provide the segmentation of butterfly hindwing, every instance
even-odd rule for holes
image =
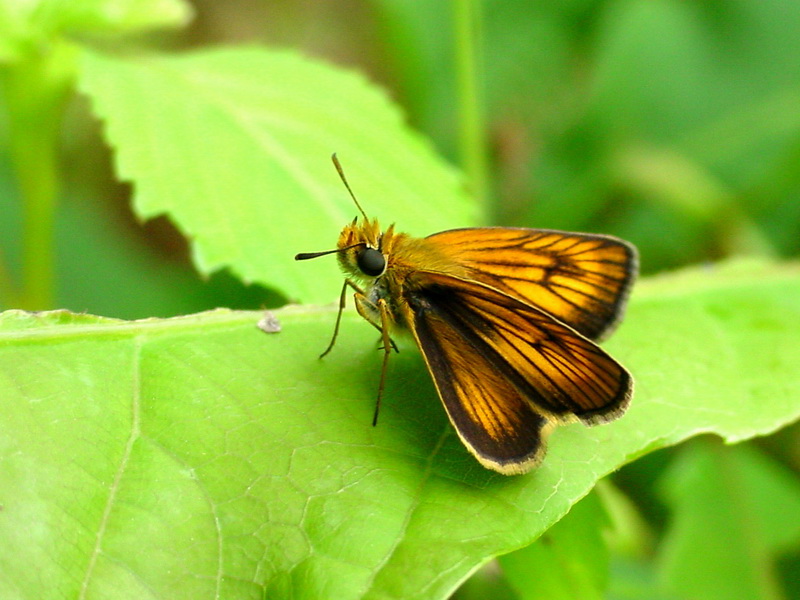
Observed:
[[[463,443],[484,466],[506,474],[523,473],[539,463],[544,455],[546,437],[552,425],[485,356],[478,352],[470,352],[468,340],[459,329],[453,327],[447,315],[439,311],[436,303],[431,304],[419,297],[416,306],[412,330],[447,413]]]
[[[590,424],[607,421],[619,416],[628,404],[632,389],[632,379],[627,371],[592,341],[537,308],[484,285],[438,273],[418,272],[411,279],[406,296],[413,313],[413,329],[427,328],[441,339],[436,345],[415,334],[428,360],[437,352],[437,367],[447,369],[466,381],[492,376],[491,391],[499,385],[494,379],[507,383],[489,399],[501,412],[510,387],[515,390],[540,414],[556,421],[580,420]],[[472,401],[467,394],[459,394],[459,399],[467,404]],[[470,387],[462,382],[460,390]]]

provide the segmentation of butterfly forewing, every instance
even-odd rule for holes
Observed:
[[[597,339],[608,333],[619,318],[637,269],[636,251],[630,244],[610,236],[570,233],[561,231],[498,227],[457,229],[431,235],[425,240],[435,243],[438,249],[467,270],[466,278],[478,281],[545,311],[589,338]]]
[[[411,277],[407,298],[415,313],[415,324],[435,320],[435,328],[440,337],[451,331],[438,346],[447,346],[446,357],[454,357],[465,378],[484,378],[489,371],[507,382],[540,413],[556,421],[568,421],[577,418],[587,423],[607,421],[619,415],[628,404],[633,381],[627,371],[593,342],[539,309],[484,285],[437,273],[419,272]],[[493,401],[503,411],[505,392],[497,392]],[[467,393],[458,397],[465,403],[472,402]],[[471,366],[471,362],[477,355],[481,363]]]

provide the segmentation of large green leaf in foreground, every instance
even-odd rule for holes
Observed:
[[[689,272],[640,284],[625,323],[607,346],[637,377],[637,393],[628,414],[612,424],[589,429],[576,424],[556,431],[543,467],[526,476],[504,477],[482,469],[462,447],[447,422],[418,355],[405,347],[393,362],[378,427],[370,427],[380,359],[374,330],[350,313],[345,319],[338,347],[322,362],[315,358],[330,336],[334,309],[292,308],[276,312],[283,330],[269,335],[256,328],[257,314],[222,311],[166,320],[125,322],[61,313],[6,313],[0,321],[0,415],[0,598],[441,598],[488,558],[526,545],[557,520],[605,474],[642,453],[702,432],[716,432],[734,441],[772,431],[800,417],[800,346],[800,274],[796,268],[740,264]]]

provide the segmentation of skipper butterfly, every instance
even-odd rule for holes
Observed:
[[[451,422],[465,446],[483,466],[506,475],[526,473],[542,461],[547,437],[555,425],[576,421],[591,425],[614,420],[624,412],[632,396],[633,382],[630,373],[596,344],[618,324],[637,271],[637,252],[633,245],[612,236],[539,229],[492,227],[453,229],[418,239],[395,231],[394,224],[382,231],[376,219],[369,219],[356,199],[334,154],[333,163],[362,216],[343,228],[335,250],[297,254],[298,261],[335,253],[345,275],[333,337],[323,356],[333,349],[349,287],[353,290],[357,312],[381,332],[384,354],[374,420],[376,424],[389,355],[396,348],[390,334],[395,331],[409,331],[419,348]]]

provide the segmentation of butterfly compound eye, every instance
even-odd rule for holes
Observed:
[[[385,268],[386,264],[385,258],[381,252],[372,248],[366,248],[357,254],[357,264],[360,270],[367,276],[376,277],[382,274]]]

